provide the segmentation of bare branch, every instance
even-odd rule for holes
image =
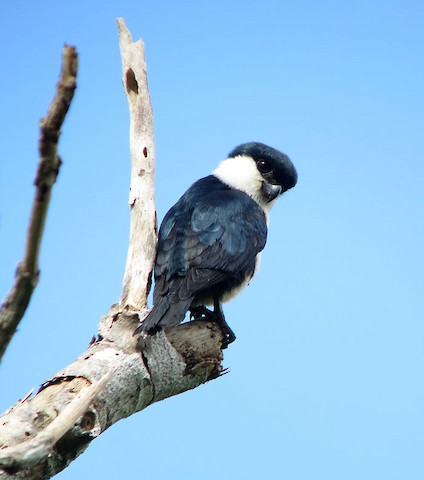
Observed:
[[[155,164],[153,114],[147,82],[147,76],[144,45],[141,39],[134,43],[125,23],[121,17],[118,21],[119,41],[122,60],[123,84],[128,103],[130,116],[130,144],[131,166],[131,181],[129,203],[131,211],[130,228],[130,238],[126,266],[120,303],[122,308],[128,307],[136,311],[141,310],[146,304],[151,282],[151,275],[156,249],[156,214],[154,198],[154,172]]]
[[[61,162],[57,154],[57,146],[61,128],[73,97],[76,86],[76,78],[78,62],[76,48],[64,45],[62,59],[62,68],[55,95],[51,104],[47,115],[40,121],[40,129],[39,152],[40,158],[35,182],[36,190],[29,222],[24,257],[18,267],[14,285],[2,304],[0,311],[0,361],[25,312],[37,283],[39,274],[38,261],[42,237],[50,199],[52,187],[56,180]]]
[[[57,417],[41,432],[35,437],[12,447],[0,450],[0,465],[4,468],[18,470],[27,469],[35,465],[52,454],[55,445],[86,411],[98,393],[102,391],[110,378],[113,372],[109,372],[103,376],[97,384],[93,384],[87,387],[76,397],[74,401],[66,406],[61,413],[61,415]]]
[[[138,316],[121,312],[117,304],[101,322],[100,333],[105,335],[104,339],[94,342],[79,358],[44,383],[35,397],[18,402],[0,417],[0,480],[7,479],[37,480],[49,478],[63,469],[88,447],[90,442],[119,420],[127,417],[162,399],[179,394],[217,377],[222,373],[222,358],[221,343],[224,335],[215,322],[194,321],[145,338],[141,346],[132,333],[138,324]],[[87,396],[85,400],[81,398],[85,391]]]

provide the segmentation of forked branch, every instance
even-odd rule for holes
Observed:
[[[148,90],[143,45],[141,41],[133,43],[122,19],[118,23],[123,68],[124,88],[127,96],[130,112],[131,180],[130,202],[131,212],[130,239],[126,269],[120,303],[112,306],[100,322],[98,338],[74,361],[45,382],[35,396],[17,402],[0,419],[0,480],[7,479],[37,480],[49,478],[64,469],[87,448],[91,441],[116,422],[158,401],[196,387],[222,374],[222,331],[215,322],[193,321],[139,340],[133,333],[139,323],[140,312],[146,305],[156,245],[156,219],[153,182],[154,167],[153,118]],[[61,120],[57,114],[52,114],[52,122],[46,130],[50,143],[40,149],[46,157],[56,157],[56,163],[39,168],[40,199],[48,198],[60,163],[56,151]],[[31,254],[31,259],[33,281],[37,271],[37,254]],[[71,97],[67,97],[63,108],[67,109]],[[73,72],[76,74],[76,58]]]

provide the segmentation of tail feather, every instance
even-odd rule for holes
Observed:
[[[192,298],[181,300],[173,304],[169,296],[166,296],[161,298],[159,302],[155,305],[144,320],[142,324],[136,329],[135,333],[145,332],[149,333],[153,333],[163,328],[175,326],[182,322],[190,306],[193,299]]]

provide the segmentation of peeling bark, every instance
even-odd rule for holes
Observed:
[[[62,470],[86,449],[90,442],[116,422],[146,408],[153,403],[184,392],[219,376],[222,372],[221,362],[222,358],[221,344],[223,337],[221,330],[215,323],[202,321],[191,322],[142,339],[132,334],[138,323],[138,315],[119,312],[119,306],[115,304],[101,322],[100,331],[107,335],[102,339],[96,341],[78,358],[43,384],[35,397],[18,402],[0,418],[0,478],[29,479],[46,479]],[[49,428],[55,421],[56,425],[53,433]]]

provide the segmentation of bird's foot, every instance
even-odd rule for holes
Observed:
[[[228,325],[222,325],[222,324],[218,322],[220,325],[224,335],[222,342],[222,349],[226,349],[228,346],[230,344],[236,340],[236,337],[234,333]]]
[[[190,308],[190,318],[193,320],[206,320],[215,321],[216,317],[215,313],[204,306],[200,305],[195,307]]]
[[[228,346],[230,344],[236,340],[236,336],[223,317],[222,313],[210,310],[202,305],[190,308],[190,318],[193,320],[203,320],[216,322],[221,328],[223,333],[222,349],[226,349]]]

